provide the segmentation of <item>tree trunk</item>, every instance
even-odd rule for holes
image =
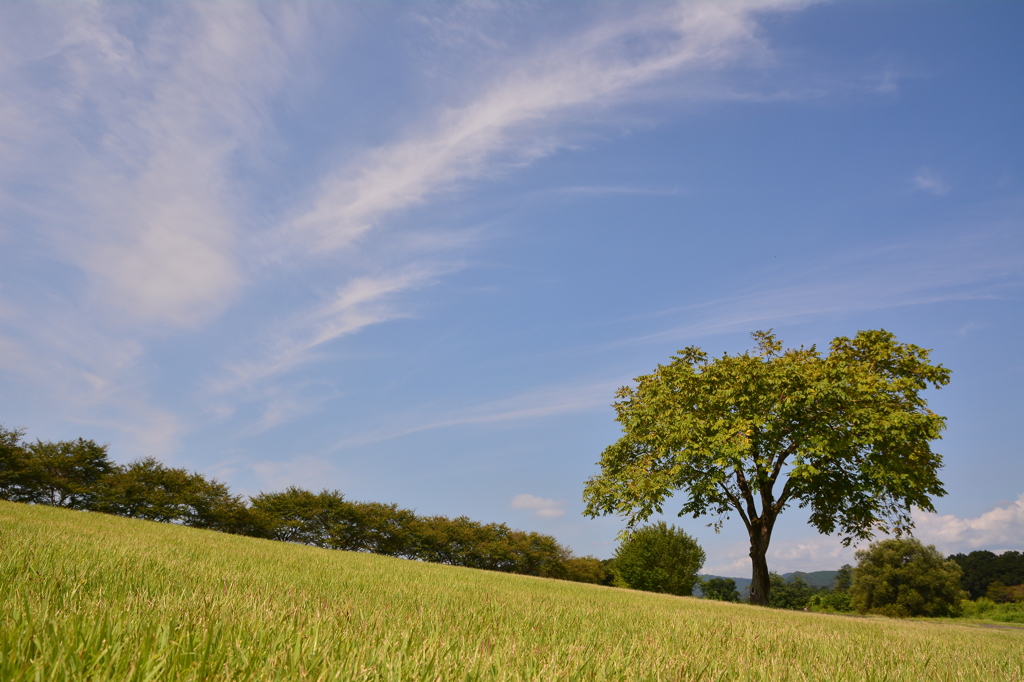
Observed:
[[[755,605],[768,606],[770,598],[770,577],[766,559],[766,553],[769,545],[771,530],[769,526],[762,523],[752,528],[750,532],[750,550],[749,555],[752,561],[752,581],[750,587],[750,593],[749,602]]]

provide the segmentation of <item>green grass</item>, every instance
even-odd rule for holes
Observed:
[[[1024,680],[1024,631],[781,611],[420,563],[370,555],[323,550],[102,515],[0,502],[0,680],[592,680]]]

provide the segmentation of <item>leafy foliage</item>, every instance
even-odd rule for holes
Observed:
[[[997,580],[989,584],[985,597],[997,603],[1024,602],[1024,584],[1020,585],[1008,586]]]
[[[806,607],[811,611],[838,613],[850,612],[854,610],[849,590],[852,585],[854,568],[847,563],[841,567],[834,579],[830,590],[822,590],[811,596]]]
[[[811,611],[831,613],[847,613],[853,611],[852,601],[849,592],[845,591],[833,591],[823,590],[811,596],[807,604],[807,608]]]
[[[269,535],[272,539],[327,548],[339,548],[339,537],[343,536],[345,527],[355,522],[351,504],[345,501],[343,495],[338,491],[325,490],[318,494],[292,486],[282,492],[272,493],[261,493],[250,500],[252,509],[265,519]]]
[[[809,585],[806,581],[798,576],[791,581],[786,581],[778,573],[771,573],[771,580],[770,607],[796,610],[801,610],[805,608],[812,597],[817,594],[827,591],[826,589]]]
[[[620,585],[632,589],[686,596],[690,596],[698,579],[697,574],[705,560],[705,553],[695,540],[683,531],[662,521],[636,530],[618,547],[615,554],[613,568]]]
[[[115,467],[99,483],[91,510],[160,522],[178,523],[194,527],[221,530],[233,530],[234,522],[245,508],[240,498],[232,495],[225,485],[215,480],[209,480],[197,473],[191,473],[181,468],[168,468],[152,457],[139,460],[124,467]]]
[[[1004,603],[998,603],[985,597],[981,597],[975,601],[964,601],[960,602],[961,611],[960,615],[965,618],[981,619],[999,622],[1016,623],[1024,624],[1024,601]]]
[[[925,546],[916,539],[890,539],[872,544],[868,549],[857,551],[858,566],[854,570],[850,594],[853,607],[859,613],[870,613],[895,617],[924,616],[937,617],[958,615],[960,601],[968,596],[959,586],[962,571],[955,562],[945,560],[933,545]]]
[[[0,427],[0,498],[12,501],[50,505],[78,509],[88,509],[94,504],[99,481],[113,471],[115,466],[108,458],[106,448],[90,440],[79,439],[75,441],[20,443],[23,432],[6,430]]]
[[[453,519],[437,516],[422,518],[418,525],[418,558],[436,563],[548,577],[561,577],[562,571],[561,562],[570,557],[569,552],[560,546],[552,537],[536,533],[511,530],[504,524],[481,524],[463,516]]]
[[[753,564],[752,603],[768,604],[770,585],[765,556],[777,516],[793,502],[810,509],[810,523],[823,533],[840,533],[845,543],[870,537],[875,530],[902,533],[912,529],[911,507],[933,510],[930,496],[946,494],[936,474],[942,458],[929,447],[944,427],[944,418],[930,411],[920,394],[929,384],[937,388],[949,382],[950,370],[928,363],[929,351],[913,345],[898,343],[892,334],[881,329],[834,339],[826,357],[813,347],[783,350],[782,343],[770,332],[755,332],[756,351],[712,358],[698,348],[689,346],[652,374],[636,378],[636,388],[621,387],[615,406],[624,435],[605,450],[600,461],[601,473],[588,481],[584,495],[587,515],[622,514],[632,526],[659,512],[677,490],[685,493],[679,515],[717,515],[716,528],[732,513],[738,514],[748,530]]]
[[[735,580],[729,578],[717,577],[700,580],[700,588],[705,598],[719,601],[738,602],[740,597]]]
[[[362,552],[496,571],[598,583],[609,583],[609,572],[604,563],[592,557],[576,557],[549,535],[515,530],[503,524],[483,524],[467,518],[422,517],[395,504],[350,501],[335,489],[315,493],[295,487],[279,492],[261,493],[247,500],[232,494],[225,484],[184,469],[167,467],[151,456],[121,467],[107,460],[106,448],[84,440],[56,443],[22,443],[22,431],[0,429],[0,498],[18,502],[68,507],[326,548]]]
[[[997,581],[1006,586],[1018,585],[1024,583],[1024,553],[1017,551],[1008,551],[998,555],[988,550],[979,550],[964,554],[954,554],[948,558],[956,562],[964,572],[960,586],[968,592],[973,600],[986,595],[990,585]]]
[[[605,567],[602,561],[592,556],[572,557],[563,561],[564,574],[558,577],[576,582],[596,584],[605,584],[609,582],[610,573]]]
[[[12,501],[31,501],[33,483],[29,475],[29,469],[27,461],[27,454],[21,441],[24,434],[24,430],[9,430],[0,425],[0,499]]]
[[[845,592],[849,590],[852,585],[853,575],[853,568],[848,564],[844,564],[839,570],[832,584],[832,590],[838,592]]]

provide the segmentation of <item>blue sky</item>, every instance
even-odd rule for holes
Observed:
[[[617,439],[613,391],[689,344],[716,354],[750,348],[749,332],[770,327],[793,346],[883,326],[953,370],[952,383],[928,399],[949,424],[941,443],[948,496],[935,501],[938,514],[918,516],[919,536],[946,552],[1024,548],[1024,460],[1020,433],[1024,272],[1024,9],[1020,3],[766,2],[711,3],[12,3],[0,4],[0,423],[43,439],[86,437],[108,444],[118,462],[149,455],[217,477],[242,494],[300,486],[339,489],[353,499],[394,502],[425,514],[463,515],[554,535],[580,554],[611,555],[620,520],[582,518],[581,490],[603,448]],[[800,509],[790,509],[777,526],[768,562],[779,571],[835,568],[853,557],[835,538],[817,536]],[[707,548],[709,573],[748,575],[745,534],[737,519],[717,535],[698,519],[676,520]]]

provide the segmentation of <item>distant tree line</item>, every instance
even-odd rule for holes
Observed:
[[[1024,555],[1014,550],[999,555],[985,550],[945,557],[933,546],[926,546],[911,537],[881,540],[857,552],[858,566],[845,565],[838,572],[830,587],[811,586],[798,575],[789,581],[775,573],[771,574],[770,606],[776,608],[831,612],[836,613],[853,612],[902,617],[913,616],[946,617],[963,615],[998,619],[1010,622],[1024,622],[1024,605],[1012,603],[1024,601]],[[735,580],[715,577],[701,580],[700,585],[704,598],[725,601],[742,601]]]
[[[224,483],[184,469],[168,467],[150,456],[122,466],[110,461],[106,448],[90,440],[23,442],[23,431],[0,428],[0,499],[97,512],[339,550],[357,551],[457,566],[599,584],[687,596],[698,583],[705,598],[726,601],[741,601],[735,581],[727,578],[697,579],[706,555],[694,539],[680,529],[660,523],[636,529],[626,537],[611,560],[575,556],[549,535],[510,529],[506,524],[477,522],[466,517],[422,516],[393,504],[351,501],[336,489],[313,492],[294,487],[246,498],[232,493]],[[789,581],[774,573],[770,576],[770,607],[893,615],[957,615],[961,608],[991,610],[998,603],[1024,602],[1024,553],[979,551],[947,557],[913,539],[883,540],[857,553],[858,567],[843,566],[830,588],[811,586],[799,576]]]
[[[979,550],[964,554],[954,554],[948,558],[957,563],[963,572],[961,587],[969,593],[973,600],[985,597],[997,602],[1024,601],[1024,553],[1017,551],[1007,551],[998,555],[988,550]]]
[[[357,551],[472,568],[595,583],[608,583],[608,570],[595,557],[576,557],[551,536],[511,529],[503,523],[481,523],[465,517],[422,516],[393,504],[350,501],[336,489],[316,493],[293,487],[248,498],[233,494],[225,484],[186,469],[169,467],[150,456],[122,466],[110,461],[105,447],[85,439],[57,442],[23,442],[23,431],[0,428],[0,499],[103,513],[339,550]]]

